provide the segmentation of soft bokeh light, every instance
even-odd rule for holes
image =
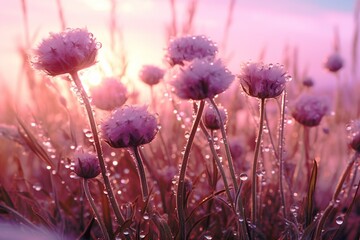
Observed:
[[[315,87],[325,87],[334,85],[334,76],[323,69],[324,60],[333,50],[336,28],[339,36],[339,49],[345,60],[345,68],[342,74],[349,79],[351,66],[347,65],[351,61],[354,32],[353,10],[355,6],[355,0],[341,1],[341,4],[330,1],[287,1],[283,0],[271,1],[236,1],[232,13],[231,26],[226,30],[229,13],[229,5],[231,1],[203,0],[197,2],[190,32],[196,34],[204,34],[217,42],[220,48],[220,57],[224,58],[232,72],[238,73],[240,64],[249,60],[256,60],[262,57],[265,62],[276,62],[283,63],[286,58],[292,60],[290,68],[292,67],[296,58],[299,74],[312,76],[316,83]],[[168,39],[168,30],[172,23],[170,1],[164,0],[133,0],[113,1],[116,5],[115,15],[117,20],[111,24],[116,31],[110,35],[112,1],[62,0],[61,4],[66,26],[71,27],[87,27],[104,46],[100,51],[105,55],[99,62],[103,64],[105,57],[109,66],[101,66],[104,75],[121,73],[121,64],[127,64],[126,72],[124,77],[129,81],[138,85],[138,72],[144,64],[164,65],[163,58]],[[0,17],[0,29],[3,33],[0,61],[0,72],[1,84],[6,86],[13,91],[18,90],[23,77],[21,70],[22,61],[17,50],[21,46],[26,46],[26,31],[29,36],[29,47],[34,48],[39,41],[50,32],[62,30],[56,1],[25,1],[27,8],[27,20],[23,18],[21,1],[10,1],[0,0],[2,7]],[[177,34],[181,35],[186,28],[191,1],[175,1]],[[111,49],[111,37],[114,37],[114,45],[115,49]],[[96,74],[89,74],[91,79],[97,79]],[[19,89],[27,89],[22,84]],[[125,62],[120,61],[122,56]],[[140,88],[144,87],[139,83]]]

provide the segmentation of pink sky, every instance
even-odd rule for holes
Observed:
[[[300,71],[307,69],[309,74],[323,86],[334,81],[334,76],[323,70],[322,63],[326,56],[332,52],[334,35],[334,28],[338,27],[340,38],[340,50],[347,64],[342,74],[344,78],[349,78],[351,49],[353,36],[353,13],[339,10],[331,10],[309,3],[282,0],[272,1],[256,0],[250,4],[243,1],[236,1],[233,17],[233,21],[229,33],[226,50],[220,48],[220,57],[225,58],[231,71],[235,74],[239,72],[239,65],[249,60],[257,60],[262,49],[266,48],[265,62],[282,62],[286,45],[292,50],[296,47],[298,52]],[[122,30],[127,59],[129,63],[128,79],[136,79],[139,70],[143,64],[152,64],[164,66],[163,61],[164,49],[166,45],[165,28],[171,21],[170,5],[168,0],[123,0],[118,2],[117,16],[118,26]],[[17,53],[18,44],[24,43],[24,34],[21,10],[21,1],[12,1],[0,0],[2,8],[0,17],[2,37],[0,61],[0,81],[15,91],[20,69],[20,59]],[[62,0],[65,18],[68,27],[87,27],[103,45],[99,61],[107,57],[110,48],[108,28],[109,24],[109,1],[89,0]],[[221,46],[228,12],[229,1],[200,0],[194,22],[194,33],[207,35]],[[44,37],[48,37],[48,32],[56,32],[60,30],[56,1],[30,0],[28,4],[30,34],[34,41],[33,48]],[[178,28],[181,29],[181,25],[186,19],[186,13],[189,1],[177,1]]]

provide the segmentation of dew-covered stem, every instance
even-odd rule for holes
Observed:
[[[107,192],[107,195],[116,217],[118,224],[121,225],[124,223],[124,219],[121,213],[117,202],[113,192],[109,178],[107,172],[105,162],[103,157],[103,153],[96,125],[95,120],[88,96],[82,84],[77,72],[72,72],[71,76],[77,88],[80,93],[82,99],[87,113],[91,129],[93,136],[96,153],[99,160],[99,164],[101,169],[101,173],[104,180],[105,188]]]
[[[235,210],[234,205],[234,203],[231,195],[229,186],[227,180],[225,172],[215,148],[214,144],[213,139],[209,133],[207,132],[206,128],[202,122],[201,121],[200,126],[201,128],[206,137],[210,147],[210,149],[213,155],[213,159],[214,159],[216,163],[220,173],[223,179],[224,184],[227,196],[233,210]]]
[[[176,203],[177,211],[179,222],[179,232],[180,240],[185,240],[186,238],[186,218],[184,206],[185,204],[184,202],[186,193],[185,192],[185,185],[184,178],[185,180],[186,169],[190,153],[191,148],[194,140],[195,135],[201,119],[202,113],[204,109],[205,104],[204,100],[200,100],[200,105],[198,109],[196,117],[193,123],[187,143],[185,149],[181,165],[178,183],[177,192]]]
[[[286,212],[286,204],[285,197],[283,180],[284,176],[284,161],[283,157],[284,145],[284,136],[285,118],[286,96],[286,92],[284,91],[282,95],[281,104],[280,120],[279,139],[279,147],[278,151],[279,163],[279,184],[281,200],[281,204],[283,212],[284,219],[288,218],[287,217]]]
[[[225,148],[225,150],[228,162],[230,172],[234,188],[235,192],[235,195],[238,190],[238,186],[235,173],[234,167],[232,159],[229,145],[227,139],[227,135],[225,131],[225,126],[223,120],[221,116],[218,108],[216,105],[215,101],[211,98],[209,98],[209,99],[219,118],[220,124],[220,128],[222,136],[222,138]]]
[[[137,148],[136,146],[132,148],[132,150],[134,154],[134,158],[136,162],[137,166],[138,174],[140,179],[142,196],[143,197],[143,201],[146,201],[149,195],[148,186],[147,184],[145,171],[141,156],[139,152],[138,146]]]
[[[335,189],[335,191],[329,204],[322,215],[317,225],[315,233],[315,238],[313,239],[321,239],[321,235],[323,227],[326,221],[332,210],[336,208],[337,206],[338,198],[342,189],[344,183],[346,179],[350,175],[352,167],[359,156],[360,152],[356,152],[350,161],[348,162],[347,166],[342,174],[338,183]]]
[[[91,195],[88,184],[88,179],[84,178],[82,179],[82,183],[84,191],[85,194],[95,215],[96,219],[99,224],[101,230],[104,236],[104,239],[109,240],[110,240],[107,230],[103,221],[102,220],[101,216],[98,211]]]
[[[257,164],[261,146],[262,133],[263,133],[265,106],[265,100],[266,99],[262,98],[260,104],[260,114],[259,129],[256,141],[255,151],[254,156],[252,170],[252,188],[251,193],[252,191],[251,219],[253,224],[256,224],[257,208],[256,210],[257,204],[256,198],[257,192],[257,173],[256,175],[257,169]]]

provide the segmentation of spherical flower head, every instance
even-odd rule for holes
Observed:
[[[202,35],[196,36],[187,36],[176,38],[171,40],[167,50],[167,57],[168,61],[172,66],[177,64],[182,65],[184,64],[184,61],[191,61],[196,58],[205,58],[207,57],[213,60],[218,50],[216,44],[208,38]]]
[[[140,79],[145,83],[151,86],[158,84],[163,77],[165,72],[164,70],[156,66],[150,65],[144,65],[141,70],[140,73]]]
[[[249,63],[244,65],[241,72],[238,77],[239,77],[241,85],[246,94],[250,96],[262,99],[269,98],[274,98],[280,95],[284,91],[286,82],[289,77],[284,70],[282,66],[270,64],[266,65],[261,63]]]
[[[171,83],[174,87],[176,95],[181,98],[184,99],[200,100],[208,98],[212,98],[216,95],[226,90],[230,85],[234,79],[234,77],[222,64],[220,60],[213,62],[208,59],[195,59],[180,70]]]
[[[347,129],[349,132],[348,139],[349,137],[349,144],[351,148],[358,152],[360,152],[360,120],[355,120],[351,122],[347,128]]]
[[[119,148],[136,147],[151,142],[154,138],[158,130],[158,126],[156,117],[148,112],[146,106],[138,107],[140,106],[125,106],[125,107],[117,109],[112,113],[109,119],[102,123],[102,130],[103,136],[106,142],[111,146],[115,148]]]
[[[74,156],[75,165],[74,168],[75,173],[80,177],[88,179],[93,178],[94,178],[99,175],[101,171],[98,158],[94,155],[89,153],[76,152]]]
[[[126,101],[128,97],[127,89],[124,84],[121,83],[118,78],[112,77],[108,77],[110,78],[105,78],[101,84],[90,89],[92,100],[93,105],[100,109],[109,111],[122,106]]]
[[[332,54],[326,59],[325,66],[326,70],[327,69],[331,72],[336,72],[340,70],[343,67],[344,63],[344,62],[342,58],[339,53],[336,52]]]
[[[309,88],[314,86],[315,85],[314,80],[310,77],[306,77],[302,82],[302,83],[304,86]]]
[[[319,96],[315,96],[306,94],[303,94],[296,100],[292,108],[292,115],[296,121],[305,126],[312,127],[317,126],[320,124],[321,120],[325,114],[329,111],[329,105],[326,99]]]
[[[91,33],[88,32],[87,29],[67,29],[66,31],[58,33],[51,33],[49,38],[43,40],[35,50],[34,63],[33,61],[34,67],[45,72],[50,75],[54,76],[66,73],[72,73],[91,66],[96,63],[96,58],[100,43],[98,43]]]
[[[219,117],[216,111],[212,106],[209,106],[205,108],[202,118],[204,125],[209,129],[213,130],[217,130],[221,128],[220,118]],[[222,122],[225,124],[227,120],[227,114],[225,109],[221,107],[218,107]]]

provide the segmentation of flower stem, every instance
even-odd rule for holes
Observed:
[[[236,194],[238,190],[238,186],[235,173],[232,159],[230,149],[228,144],[227,137],[225,130],[225,126],[220,114],[218,107],[217,107],[215,102],[211,97],[209,100],[217,113],[218,117],[219,117],[221,133],[222,133],[222,137],[225,148],[227,158],[230,172],[232,179],[234,187],[235,194]]]
[[[204,125],[202,121],[200,124],[200,126],[208,141],[211,151],[213,155],[213,159],[214,159],[216,163],[220,173],[223,179],[224,184],[228,199],[230,203],[233,210],[235,210],[234,205],[234,203],[231,195],[230,190],[226,177],[225,172],[214,146],[213,138],[211,136],[207,131],[205,126]],[[214,167],[216,167],[215,165]]]
[[[202,100],[201,99],[199,108],[197,112],[197,115],[191,129],[190,135],[186,145],[185,150],[182,161],[181,166],[179,177],[177,192],[176,203],[179,222],[179,228],[180,240],[185,240],[186,238],[186,224],[185,226],[186,218],[184,206],[185,205],[184,201],[186,193],[185,192],[185,182],[184,182],[186,170],[187,165],[193,141],[199,124],[201,119],[201,117],[205,104],[204,100]]]
[[[321,239],[321,235],[323,227],[328,216],[330,215],[331,211],[337,207],[338,203],[337,203],[339,195],[342,189],[344,183],[347,177],[350,175],[352,166],[353,166],[360,153],[356,152],[348,164],[341,177],[335,189],[335,191],[329,204],[325,210],[318,223],[316,229],[315,234],[315,238],[313,239]]]
[[[94,117],[92,109],[90,103],[89,99],[85,90],[78,75],[78,71],[70,74],[77,88],[81,95],[84,105],[86,109],[90,125],[93,136],[95,147],[101,170],[102,175],[107,193],[108,198],[115,214],[118,224],[121,225],[124,223],[124,218],[121,213],[117,202],[111,187],[110,181],[108,177],[102,150]]]
[[[147,184],[145,171],[140,153],[138,147],[134,146],[132,149],[134,153],[134,156],[136,161],[139,178],[140,178],[142,195],[144,203],[146,201],[149,195],[148,186]]]
[[[106,229],[104,222],[103,222],[99,213],[94,202],[90,192],[89,189],[88,183],[88,179],[83,178],[82,181],[83,187],[85,194],[96,217],[97,222],[98,222],[105,239],[108,240],[110,240],[110,238]]]
[[[285,117],[285,108],[286,96],[286,92],[284,91],[282,95],[281,104],[280,122],[279,139],[278,160],[279,158],[279,183],[281,199],[281,207],[282,205],[284,219],[286,219],[287,218],[286,213],[286,205],[284,190],[283,177],[284,179],[284,162],[283,158],[284,144],[284,137]]]
[[[260,151],[261,143],[262,136],[264,123],[265,103],[265,99],[263,98],[262,98],[260,104],[260,118],[258,135],[256,141],[255,151],[254,155],[252,171],[252,204],[251,219],[253,224],[256,224],[257,206],[256,196],[257,194],[257,173],[256,175],[257,169],[257,164]]]

